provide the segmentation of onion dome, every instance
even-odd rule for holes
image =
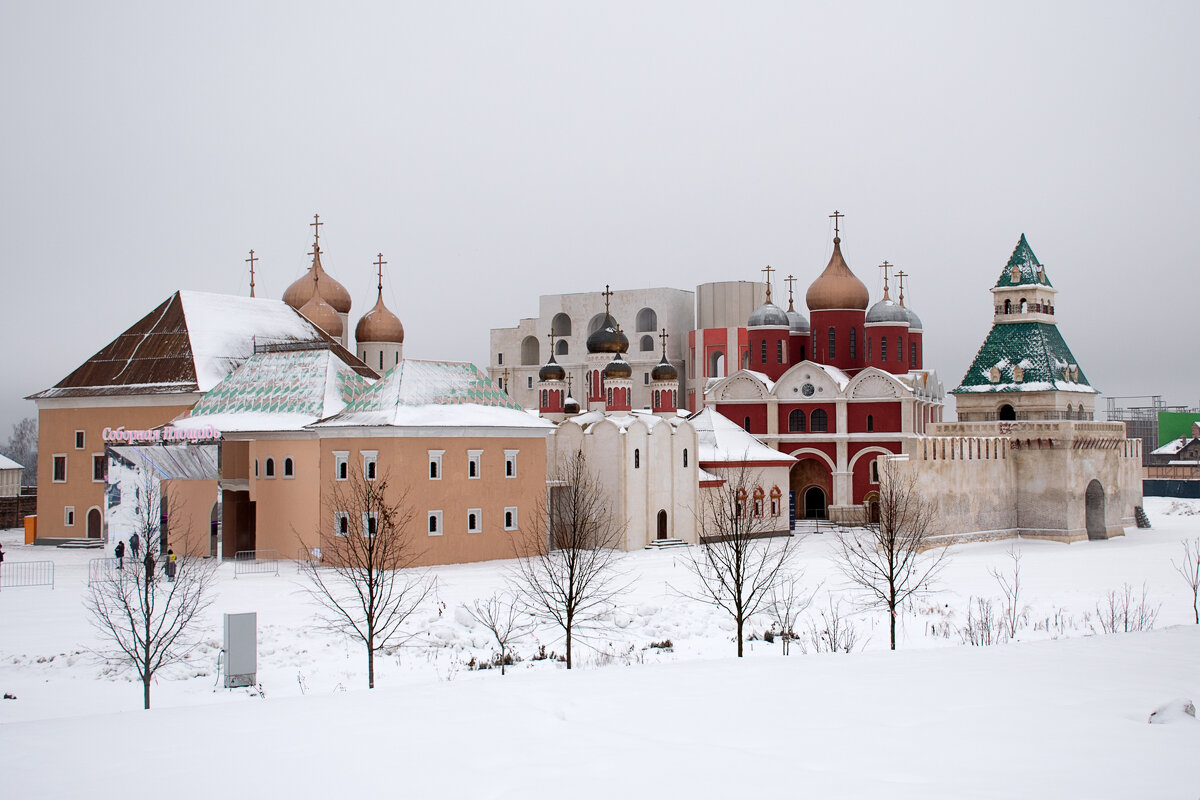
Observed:
[[[579,413],[581,409],[578,401],[568,395],[564,403],[563,409],[565,414],[575,414]]]
[[[632,368],[630,364],[622,359],[619,354],[605,366],[603,373],[605,379],[629,379],[632,375]]]
[[[625,334],[621,332],[615,320],[611,315],[606,313],[600,327],[587,337],[586,344],[588,353],[623,353],[628,351],[629,341]]]
[[[775,326],[788,327],[790,323],[786,312],[769,300],[752,312],[748,321],[748,327],[770,327]]]
[[[652,370],[650,375],[651,381],[673,381],[678,380],[678,372],[676,368],[668,362],[664,353],[660,362]]]
[[[893,301],[885,298],[874,304],[867,313],[865,319],[865,323],[884,323],[905,325],[909,324],[909,312],[904,308]]]
[[[384,342],[400,344],[404,343],[404,329],[400,319],[385,306],[380,290],[375,306],[359,320],[355,330],[355,339],[357,343],[372,342]]]
[[[342,321],[335,308],[323,299],[323,287],[318,285],[318,276],[314,273],[312,280],[313,290],[307,302],[299,309],[299,313],[320,328],[332,338],[338,339],[343,335],[344,329]]]
[[[869,294],[865,285],[855,276],[846,263],[840,249],[840,238],[835,235],[833,253],[827,266],[820,276],[808,288],[805,300],[810,311],[840,309],[852,309],[865,310],[869,302]]]
[[[794,310],[789,310],[787,314],[789,325],[790,333],[795,334],[806,334],[810,332],[810,325],[808,319],[802,314]]]
[[[337,313],[348,313],[351,308],[351,296],[344,286],[328,275],[323,269],[320,258],[320,247],[315,247],[314,252],[313,263],[308,272],[290,285],[283,295],[283,301],[299,311],[309,301],[313,294],[314,278],[320,280],[322,293],[325,297],[327,302]]]
[[[565,369],[557,363],[552,353],[549,360],[539,371],[538,376],[539,381],[563,381],[566,377]]]
[[[923,331],[923,324],[919,317],[909,308],[901,306],[902,310],[905,312],[908,319],[908,323],[911,330],[919,330]]]

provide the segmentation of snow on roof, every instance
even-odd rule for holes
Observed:
[[[1038,285],[1051,286],[1044,267],[1037,259],[1028,243],[1023,232],[996,284],[997,288],[1002,287],[1026,285]],[[1014,267],[1016,271],[1016,281],[1014,277]]]
[[[406,359],[350,401],[342,412],[316,425],[323,427],[372,426],[445,426],[499,427],[553,427],[553,423],[527,413],[473,364],[462,362],[423,361]]]
[[[748,432],[711,408],[706,408],[689,418],[697,433],[699,452],[698,458],[700,462],[796,462],[796,458],[768,447]]]
[[[176,422],[177,427],[199,427],[211,425],[222,431],[296,430],[341,411],[349,401],[366,390],[372,384],[331,349],[283,351],[254,354],[202,398],[188,416]]]
[[[605,422],[615,425],[622,432],[626,431],[635,423],[640,421],[646,424],[649,429],[653,429],[657,425],[664,422],[671,424],[669,420],[648,410],[638,410],[613,412],[594,410],[567,418],[583,427],[585,431],[589,431],[598,423]]]
[[[994,323],[959,386],[951,393],[1067,391],[1091,394],[1096,394],[1055,324],[1040,322]],[[997,369],[999,380],[992,382],[992,369]],[[1015,371],[1018,367],[1023,373],[1018,381]]]
[[[1193,439],[1176,439],[1171,441],[1152,451],[1151,455],[1174,455],[1196,440],[1194,437]]]
[[[24,466],[0,454],[0,469],[24,469]]]
[[[810,362],[815,367],[824,371],[837,385],[840,390],[845,390],[850,380],[850,376],[842,370],[831,365],[821,364]]]

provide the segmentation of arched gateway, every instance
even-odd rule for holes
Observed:
[[[1089,540],[1102,539],[1107,539],[1107,527],[1105,521],[1105,495],[1103,487],[1098,480],[1093,479],[1087,486],[1085,496],[1085,509],[1086,527]]]

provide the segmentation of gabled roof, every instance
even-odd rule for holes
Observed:
[[[0,454],[0,469],[24,469],[24,466]]]
[[[315,425],[319,427],[386,426],[538,427],[553,428],[554,424],[525,411],[473,364],[461,362],[419,361],[406,359],[348,403],[342,412]]]
[[[175,422],[176,427],[193,427],[211,425],[222,431],[250,431],[295,430],[340,412],[346,403],[366,390],[372,384],[330,348],[259,353],[252,356],[203,397],[186,417]]]
[[[1198,439],[1194,437],[1189,439],[1176,439],[1161,446],[1151,452],[1151,455],[1175,455]]]
[[[255,352],[256,346],[284,346],[317,342],[341,352],[337,354],[362,376],[375,376],[372,371],[329,336],[281,301],[179,290],[51,388],[33,395],[29,399],[102,395],[134,395],[208,392]]]
[[[1023,232],[1010,258],[996,283],[994,288],[1028,285],[1052,286],[1045,271],[1044,267],[1037,259],[1029,245]],[[1013,267],[1018,269],[1018,280],[1013,280]]]
[[[706,408],[688,418],[697,433],[698,445],[698,460],[701,464],[737,462],[774,462],[795,463],[796,458],[768,447],[741,427],[711,408]]]
[[[994,392],[1068,391],[1095,394],[1096,390],[1091,387],[1056,325],[1040,322],[994,324],[959,385],[951,394]],[[991,379],[993,367],[997,369],[999,380],[994,383]],[[1024,373],[1018,381],[1015,372],[1018,367]]]

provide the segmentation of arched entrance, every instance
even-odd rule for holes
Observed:
[[[804,518],[809,519],[827,519],[827,501],[825,491],[819,487],[811,487],[805,490],[803,497],[804,501]]]
[[[667,512],[664,510],[660,510],[657,515],[657,539],[662,540],[667,539]]]
[[[1016,412],[1012,405],[1006,404],[1000,407],[998,414],[998,418],[1002,421],[1016,421]]]
[[[99,508],[91,508],[87,515],[87,537],[99,539],[102,535],[102,517]]]
[[[827,504],[832,492],[832,478],[831,469],[825,459],[811,454],[792,453],[800,460],[790,469],[789,486],[795,506],[796,519],[827,519]],[[821,497],[819,503],[809,504],[809,496],[815,488]]]
[[[1107,528],[1105,522],[1105,496],[1103,488],[1098,480],[1093,479],[1087,486],[1085,494],[1085,507],[1086,527],[1089,540],[1107,539]]]
[[[864,502],[867,512],[866,516],[868,521],[872,523],[878,523],[880,518],[879,501],[879,496],[877,492],[869,492],[864,497]]]

